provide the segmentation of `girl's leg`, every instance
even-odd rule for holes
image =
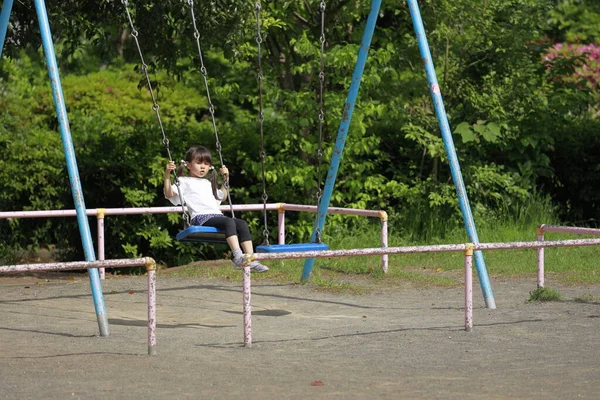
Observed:
[[[205,222],[204,226],[212,226],[225,231],[226,239],[229,246],[233,253],[233,261],[235,268],[242,268],[243,258],[242,250],[240,250],[240,241],[245,254],[252,255],[254,252],[249,229],[246,221],[239,219],[235,219],[223,216],[224,217],[214,217]],[[253,272],[267,272],[269,268],[257,261],[253,261],[250,265]]]
[[[232,250],[236,250],[240,248],[240,241],[243,245],[244,251],[249,254],[253,254],[253,250],[252,246],[251,237],[247,223],[243,220],[222,216],[214,217],[205,222],[203,226],[212,226],[225,232],[227,242]]]
[[[225,232],[226,239],[232,251],[239,250],[240,246],[237,234],[237,229],[235,221],[231,218],[223,216],[214,217],[205,222],[203,226],[209,226],[214,227],[221,230]]]
[[[251,255],[254,253],[253,245],[251,240],[251,236],[246,221],[239,219],[235,219],[236,228],[239,240],[244,253]],[[256,260],[250,263],[251,270],[255,272],[265,272],[269,270],[269,268]]]
[[[251,239],[248,226],[245,221],[240,219],[235,219],[236,226],[239,239],[242,248],[246,254],[251,255],[254,253],[253,245]],[[265,272],[269,270],[269,268],[261,263],[257,260],[250,262],[251,270],[255,272]]]
[[[254,252],[252,241],[247,222],[241,219],[234,219],[237,235],[242,248],[245,254],[252,255]]]
[[[238,237],[235,235],[227,237],[226,236],[226,240],[229,246],[232,251],[239,250],[240,248]]]
[[[253,247],[253,243],[250,241],[245,241],[241,243],[241,247],[243,250],[245,254],[249,254],[250,255],[254,253]]]
[[[233,219],[236,228],[236,232],[239,238],[239,241],[242,243],[250,242],[250,246],[249,251],[244,251],[249,254],[252,254],[253,252],[251,241],[251,237],[248,226],[247,222],[244,220],[235,218],[237,219]]]
[[[225,232],[226,240],[233,254],[233,263],[236,268],[241,268],[243,261],[243,254],[240,248],[239,240],[237,234],[236,224],[234,219],[228,217],[222,216],[214,217],[205,222],[203,226],[211,226],[221,230]]]

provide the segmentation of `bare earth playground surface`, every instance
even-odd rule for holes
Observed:
[[[310,285],[253,282],[253,348],[243,348],[243,325],[240,283],[220,279],[159,277],[157,285],[157,356],[147,356],[147,334],[146,281],[144,277],[108,277],[102,283],[111,335],[99,338],[89,282],[85,274],[57,273],[41,276],[0,277],[0,399],[316,399],[512,399],[516,398],[573,399],[598,399],[600,395],[600,286],[560,287],[547,280],[546,286],[554,288],[566,297],[562,302],[528,303],[529,292],[535,289],[535,280],[491,280],[498,309],[486,310],[478,285],[474,294],[473,332],[464,331],[464,296],[462,287],[444,288],[385,287],[361,295],[339,294],[318,291]]]

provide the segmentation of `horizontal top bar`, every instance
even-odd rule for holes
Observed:
[[[151,214],[180,213],[182,212],[181,206],[172,206],[168,207],[149,207],[127,208],[108,208],[86,209],[87,216],[96,216],[100,213],[107,215],[128,215]],[[65,217],[76,216],[76,210],[34,210],[30,211],[10,211],[0,212],[0,219],[15,218],[32,218],[55,217]],[[266,205],[267,210],[272,211],[280,210],[317,212],[317,207],[309,205],[301,205],[282,203],[272,203]],[[368,216],[379,217],[383,211],[375,210],[364,210],[348,208],[330,207],[327,213],[336,214],[361,215]],[[246,205],[233,205],[234,211],[262,211],[265,207],[263,204],[250,204]],[[223,205],[219,207],[221,211],[227,211],[231,209],[228,205]]]
[[[551,232],[564,233],[581,234],[596,235],[600,235],[600,229],[578,227],[562,226],[548,225],[543,224],[538,228],[543,232]]]
[[[64,262],[44,263],[39,263],[16,265],[4,265],[0,266],[0,274],[5,273],[14,273],[36,271],[76,270],[95,268],[117,268],[124,267],[145,266],[151,269],[155,269],[156,265],[155,260],[149,257],[143,258],[119,259],[108,260]]]
[[[470,250],[490,250],[536,248],[569,247],[600,245],[600,239],[577,239],[573,240],[539,241],[522,242],[449,244],[445,245],[414,246],[333,250],[297,252],[267,253],[255,253],[250,260],[288,259],[301,258],[337,257],[378,255],[389,254],[425,253],[438,252],[454,252]],[[86,261],[26,264],[20,265],[8,265],[0,266],[0,273],[9,273],[35,271],[62,270],[71,270],[95,268],[145,266],[150,269],[154,269],[156,265],[152,258],[119,259],[96,261]]]
[[[467,249],[480,250],[490,250],[513,249],[536,248],[565,247],[583,246],[600,245],[600,239],[576,239],[574,240],[540,241],[520,242],[492,243],[477,243],[420,246],[391,247],[383,248],[372,248],[337,250],[314,251],[300,252],[266,253],[256,253],[252,256],[252,260],[288,259],[301,258],[343,257],[356,256],[365,256],[391,254],[424,253],[441,252],[453,252],[466,251]]]

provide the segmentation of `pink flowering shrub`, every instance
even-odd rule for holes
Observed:
[[[585,82],[589,89],[596,90],[600,81],[600,46],[595,44],[572,44],[558,43],[548,49],[547,53],[543,57],[547,67],[555,72],[560,79],[566,82],[572,82],[574,83]],[[571,71],[571,75],[561,75],[564,71],[556,71],[565,65],[560,61],[565,61],[570,62]]]

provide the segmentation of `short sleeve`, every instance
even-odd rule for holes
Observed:
[[[174,184],[172,186],[172,190],[175,194],[176,195],[170,198],[165,195],[165,199],[166,197],[172,204],[176,205],[180,205],[182,203],[181,202],[179,194],[179,190],[178,185]],[[181,185],[181,180],[180,183]]]

